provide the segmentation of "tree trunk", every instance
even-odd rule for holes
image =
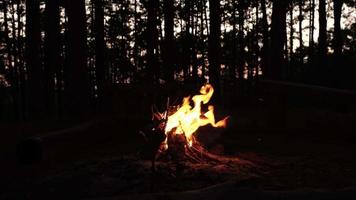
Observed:
[[[197,83],[198,77],[197,60],[197,51],[196,44],[197,42],[196,37],[197,27],[197,23],[195,20],[194,9],[195,7],[193,2],[191,6],[191,23],[192,31],[190,41],[191,39],[191,52],[190,50],[191,55],[190,55],[192,62],[192,80],[194,84]]]
[[[204,31],[205,28],[204,23],[205,19],[204,16],[206,12],[205,8],[206,0],[200,0],[201,4],[200,6],[201,6],[200,25],[200,34],[201,48],[202,60],[201,65],[202,63],[201,79],[205,82],[205,74],[206,69],[205,62],[206,54],[205,47],[206,47],[204,39],[205,38]],[[207,27],[207,24],[206,25]]]
[[[139,0],[134,0],[134,45],[133,54],[135,70],[135,74],[136,76],[139,70],[139,60],[138,62],[139,57],[138,52],[139,52],[138,37],[138,15],[137,10],[138,12],[138,6],[137,1]]]
[[[165,0],[164,3],[164,22],[165,26],[164,27],[165,35],[164,48],[163,55],[164,59],[165,77],[167,82],[170,83],[174,80],[174,60],[175,54],[174,33],[174,15],[175,11],[174,6],[174,0]]]
[[[299,18],[298,16],[299,22],[299,46],[302,50],[303,46],[303,32],[302,28],[303,18],[304,18],[303,15],[303,0],[299,0],[298,4],[299,8]]]
[[[45,106],[47,114],[51,115],[54,113],[55,101],[55,83],[54,79],[56,74],[54,73],[58,71],[60,60],[60,28],[59,19],[60,15],[59,10],[59,0],[46,0],[45,21],[45,66],[44,70],[45,84]]]
[[[293,42],[294,38],[294,27],[293,29],[294,19],[293,21],[294,15],[292,14],[294,14],[293,10],[294,6],[291,2],[290,9],[290,39],[289,37],[290,43],[290,60],[294,59],[293,58],[294,40]]]
[[[191,1],[189,0],[185,0],[184,3],[185,20],[185,27],[184,38],[183,43],[184,41],[183,48],[184,49],[183,54],[184,58],[183,56],[184,62],[183,60],[184,66],[184,81],[187,81],[190,77],[190,73],[191,57],[190,59],[191,53],[190,54],[191,48],[190,50],[191,43],[190,45],[191,41],[190,42],[191,35],[189,31],[191,27],[190,18],[191,12],[190,14],[190,9]]]
[[[262,57],[261,66],[263,74],[264,76],[267,72],[267,66],[269,61],[268,61],[269,43],[268,24],[267,17],[266,4],[266,0],[261,0],[262,19],[262,32],[263,38]]]
[[[158,0],[149,0],[148,2],[147,15],[148,24],[147,31],[147,67],[147,78],[148,84],[153,84],[158,82],[158,73],[159,69],[157,65],[158,65],[157,55],[158,51],[157,46],[158,35],[157,22],[158,8],[159,4]]]
[[[245,50],[244,31],[245,12],[245,3],[244,1],[240,1],[238,7],[239,16],[238,20],[239,28],[238,38],[239,48],[238,70],[239,81],[241,82],[244,80],[244,76],[245,58]]]
[[[258,58],[260,57],[260,51],[258,43],[258,38],[257,40],[259,33],[259,1],[256,1],[255,10],[256,14],[255,19],[255,30],[254,37],[257,39],[253,40],[253,51],[255,52],[255,56],[253,60],[254,63],[255,77],[254,77],[257,81],[259,78],[259,62]],[[253,77],[253,72],[252,75]]]
[[[310,0],[310,13],[309,30],[309,51],[308,62],[311,63],[314,56],[314,31],[315,27],[314,24],[315,10],[314,12],[315,6],[315,0]]]
[[[44,98],[43,93],[44,90],[43,85],[44,85],[42,68],[40,60],[40,50],[41,40],[40,23],[40,19],[39,0],[26,0],[26,63],[28,71],[28,76],[29,90],[28,94],[29,102],[28,107],[29,114],[32,118],[36,118],[40,117],[43,113]]]
[[[334,49],[334,55],[336,59],[339,59],[341,57],[342,49],[342,42],[341,27],[340,23],[341,19],[342,9],[343,4],[343,0],[334,0],[334,36],[333,34],[334,39],[333,43]]]
[[[95,46],[95,64],[96,76],[97,92],[99,100],[99,104],[100,103],[103,95],[103,88],[105,83],[107,72],[106,68],[105,67],[105,51],[104,30],[104,15],[103,0],[94,0],[95,13],[94,14]]]
[[[268,76],[274,79],[282,79],[284,76],[284,70],[285,72],[284,66],[285,62],[284,55],[284,47],[286,39],[286,14],[288,3],[284,0],[274,0],[273,3],[272,17],[271,32],[271,49],[274,49],[271,52],[271,61],[269,65]]]
[[[237,2],[233,0],[232,0],[233,8],[232,16],[233,18],[233,23],[232,36],[233,34],[232,41],[232,49],[231,64],[229,70],[230,68],[230,78],[233,84],[235,82],[236,76],[236,69],[237,45],[237,37],[236,39],[237,31],[236,27],[237,23],[237,12],[236,14],[237,7]]]
[[[65,104],[67,113],[73,116],[79,116],[81,117],[88,113],[90,99],[89,90],[89,85],[87,68],[86,35],[86,25],[85,4],[85,0],[67,0],[67,8],[66,8],[68,19],[68,37],[67,66],[65,70],[65,91],[66,95]]]
[[[5,1],[3,1],[3,5],[4,21],[4,31],[6,47],[6,51],[7,57],[6,55],[7,61],[5,64],[9,67],[10,74],[9,72],[11,79],[10,77],[10,82],[14,81],[13,80],[12,75],[13,74],[12,72],[13,68],[12,63],[12,56],[11,51],[12,53],[12,47],[11,42],[9,36],[9,30],[7,14],[8,10],[7,9],[7,2]]]
[[[209,0],[210,16],[210,24],[209,47],[209,81],[213,86],[215,89],[215,99],[212,101],[219,102],[220,100],[220,58],[221,44],[220,39],[221,31],[220,27],[221,23],[220,12],[220,0]]]
[[[319,0],[319,33],[318,44],[319,64],[320,65],[325,62],[327,50],[326,42],[327,38],[326,25],[327,27],[326,10],[326,0]]]

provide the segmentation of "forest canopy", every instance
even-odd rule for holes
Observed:
[[[0,90],[2,106],[11,99],[13,118],[20,119],[35,115],[57,115],[62,108],[80,113],[96,102],[100,102],[106,88],[118,84],[150,84],[154,85],[175,83],[194,84],[209,82],[219,89],[220,85],[235,85],[250,84],[262,79],[283,80],[341,88],[356,89],[356,6],[354,0],[235,0],[52,0],[2,0],[0,4]]]

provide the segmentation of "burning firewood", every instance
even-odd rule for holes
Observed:
[[[228,117],[216,122],[214,114],[214,105],[207,105],[207,112],[202,105],[208,103],[212,96],[214,91],[213,87],[209,83],[200,88],[200,94],[192,97],[185,97],[183,100],[182,105],[179,106],[169,105],[169,98],[167,102],[166,112],[159,112],[155,106],[152,106],[152,118],[153,126],[147,131],[140,132],[145,137],[146,145],[142,155],[146,158],[152,160],[152,170],[155,171],[155,159],[173,162],[176,167],[176,173],[183,169],[186,162],[193,163],[216,163],[230,165],[230,163],[244,162],[237,158],[231,158],[217,155],[210,153],[196,140],[195,135],[199,127],[209,125],[214,128],[222,128],[226,127]]]

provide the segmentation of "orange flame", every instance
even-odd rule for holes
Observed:
[[[210,105],[208,107],[208,111],[204,113],[201,108],[202,104],[207,104],[210,100],[213,94],[214,90],[211,84],[207,84],[202,86],[200,90],[201,95],[196,95],[191,98],[195,106],[191,107],[190,102],[190,97],[185,97],[182,104],[176,112],[168,117],[165,129],[165,133],[168,134],[168,132],[173,131],[174,134],[184,134],[188,142],[189,146],[192,146],[194,138],[193,134],[197,131],[199,127],[204,126],[209,124],[216,128],[219,127],[226,127],[226,122],[228,118],[227,116],[222,120],[215,122],[214,110],[214,106]]]

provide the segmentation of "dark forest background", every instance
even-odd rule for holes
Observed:
[[[356,42],[355,1],[351,0],[235,0],[51,0],[2,0],[0,4],[0,117],[1,121],[16,121],[42,119],[59,119],[69,117],[82,117],[92,113],[100,113],[110,97],[114,94],[119,98],[123,91],[112,89],[116,87],[140,88],[145,92],[159,87],[167,89],[167,97],[179,85],[194,85],[198,87],[207,81],[213,84],[216,90],[217,101],[226,88],[232,87],[243,93],[249,92],[262,80],[277,80],[298,82],[352,90],[356,90]],[[137,102],[136,106],[146,98],[139,98],[132,101]],[[343,18],[346,24],[341,23]],[[326,24],[331,23],[331,28]]]

